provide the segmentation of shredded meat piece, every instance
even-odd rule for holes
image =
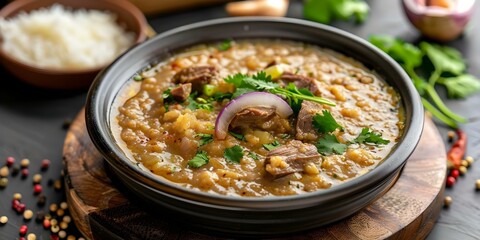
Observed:
[[[296,129],[296,133],[295,138],[299,140],[314,140],[318,138],[317,133],[313,126],[313,116],[318,113],[321,113],[323,107],[321,104],[309,101],[303,101],[297,118]]]
[[[171,90],[170,92],[173,97],[176,101],[181,102],[185,101],[189,96],[191,92],[192,88],[192,84],[190,83],[185,83],[187,84],[182,84],[179,86],[172,89]]]
[[[264,164],[266,172],[272,175],[274,179],[278,178],[297,172],[303,172],[306,164],[310,162],[316,161],[320,161],[321,155],[317,152],[317,148],[313,145],[296,140],[292,140],[287,144],[279,147],[269,152],[266,159]]]
[[[237,113],[231,122],[229,128],[233,130],[234,129],[248,129],[255,128],[263,130],[275,130],[278,132],[284,132],[282,125],[279,121],[280,121],[280,117],[276,113],[275,108],[257,107],[251,107],[243,110]]]
[[[318,95],[320,92],[320,87],[318,81],[312,78],[296,74],[294,74],[290,72],[284,72],[280,78],[280,82],[284,84],[284,85],[288,85],[288,83],[292,83],[298,88],[305,88],[307,89],[315,95]]]
[[[188,67],[183,69],[176,73],[173,77],[174,82],[182,84],[187,83],[192,83],[192,89],[201,93],[203,85],[208,84],[217,75],[217,71],[215,67],[209,66],[195,66],[193,67]]]

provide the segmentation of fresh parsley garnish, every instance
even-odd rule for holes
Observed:
[[[343,127],[342,126],[338,124],[329,111],[323,109],[322,113],[323,115],[318,114],[318,113],[313,116],[312,122],[315,129],[320,133],[327,133],[335,131],[337,129],[341,129],[342,131]]]
[[[263,144],[263,146],[266,150],[270,151],[278,147],[279,145],[280,147],[280,143],[276,140],[274,142],[267,144]]]
[[[257,154],[253,152],[249,152],[248,155],[250,157],[254,160],[259,160],[259,158],[258,154]]]
[[[194,93],[192,95],[191,93],[187,100],[188,101],[187,108],[193,110],[201,109],[205,109],[211,111],[213,110],[213,98],[209,98],[208,100],[198,97],[195,96],[198,94]]]
[[[229,134],[236,138],[237,139],[242,141],[246,141],[245,136],[241,134],[236,133],[231,131],[229,131]]]
[[[195,135],[195,137],[201,138],[200,139],[200,141],[199,146],[203,146],[213,141],[213,135],[211,134],[206,134],[200,133]]]
[[[304,6],[304,17],[307,19],[327,24],[336,19],[348,20],[353,16],[357,22],[363,22],[366,18],[368,14],[369,8],[368,4],[361,0],[306,0]]]
[[[391,141],[382,138],[380,134],[372,132],[367,128],[363,128],[361,132],[358,137],[353,140],[352,143],[361,143],[359,144],[366,143],[370,143],[379,145],[380,144],[387,144]]]
[[[346,150],[348,145],[339,142],[334,134],[325,134],[325,135],[319,138],[315,145],[316,145],[318,153],[322,154],[323,155],[330,155],[334,153],[339,154],[343,154]]]
[[[192,159],[188,161],[188,165],[191,167],[196,168],[198,168],[206,164],[208,164],[209,160],[209,159],[206,152],[204,151],[199,151]]]
[[[251,91],[265,91],[285,97],[287,101],[291,105],[298,105],[302,100],[306,100],[315,102],[326,105],[335,106],[335,103],[321,97],[314,96],[311,92],[306,89],[297,89],[294,84],[290,84],[285,88],[280,87],[277,83],[273,82],[270,75],[267,75],[263,70],[254,75],[250,76],[246,74],[239,73],[234,75],[229,76],[225,78],[225,82],[233,84],[236,88],[236,92],[233,93],[233,98]]]
[[[234,163],[240,163],[240,161],[243,157],[243,149],[239,146],[237,145],[230,148],[226,148],[224,152],[224,158],[228,161]]]
[[[473,76],[465,73],[466,69],[466,63],[459,51],[449,47],[433,44],[426,42],[421,42],[418,47],[395,38],[388,36],[375,35],[370,37],[369,41],[376,46],[388,54],[394,59],[401,64],[410,77],[422,99],[421,99],[425,109],[434,115],[438,119],[452,128],[457,128],[457,123],[466,123],[465,118],[453,112],[446,106],[437,93],[435,88],[437,84],[443,85],[447,90],[449,97],[456,98],[464,98],[476,92],[480,91],[480,80]],[[422,61],[427,58],[429,61]],[[430,70],[433,66],[433,71]]]
[[[224,41],[219,44],[217,48],[220,51],[225,51],[231,48],[232,46],[233,41],[229,39],[228,39]]]

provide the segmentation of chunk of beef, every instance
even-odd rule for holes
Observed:
[[[283,128],[279,122],[281,118],[276,114],[276,110],[274,108],[258,107],[250,107],[238,112],[232,120],[230,124],[230,129],[248,129],[255,128],[265,130],[278,130],[282,132],[281,128]]]
[[[188,67],[183,69],[176,73],[173,77],[174,82],[182,84],[187,83],[192,83],[192,89],[201,93],[203,85],[207,84],[217,75],[217,71],[215,67],[209,66],[195,66],[193,67]]]
[[[190,83],[185,83],[187,84],[182,84],[177,87],[173,88],[170,92],[172,96],[176,101],[181,102],[185,101],[189,96],[191,92],[192,88],[192,84]]]
[[[319,82],[315,79],[300,75],[291,73],[289,72],[284,72],[280,78],[280,82],[284,84],[285,85],[289,85],[287,84],[292,83],[298,88],[305,88],[307,89],[315,95],[317,95],[320,93],[320,89]]]
[[[265,170],[275,178],[279,178],[296,172],[303,172],[305,165],[311,162],[320,161],[321,155],[317,152],[317,148],[313,145],[296,140],[292,140],[287,144],[279,147],[273,150],[268,153],[264,163]]]
[[[300,110],[298,114],[296,125],[296,133],[295,138],[301,140],[314,140],[318,138],[317,133],[313,126],[313,116],[318,113],[321,113],[323,107],[321,104],[309,101],[303,101]]]

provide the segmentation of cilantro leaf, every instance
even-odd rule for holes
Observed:
[[[347,20],[354,17],[357,22],[363,22],[366,18],[368,14],[369,8],[367,3],[363,1],[359,0],[306,0],[304,6],[304,17],[307,19],[327,24],[336,19]]]
[[[369,41],[376,46],[391,56],[395,60],[403,65],[407,69],[413,70],[415,68],[421,65],[422,63],[423,52],[417,47],[411,44],[398,39],[396,39],[390,36],[380,35],[373,35],[369,37]]]
[[[263,146],[266,150],[270,151],[278,147],[279,145],[280,147],[280,143],[276,140],[274,142],[267,144],[263,144]]]
[[[329,111],[323,109],[322,113],[323,115],[318,114],[318,113],[313,116],[312,121],[313,126],[315,127],[319,134],[320,133],[327,133],[335,131],[337,128],[343,130],[342,126],[338,124]]]
[[[381,134],[375,133],[371,131],[367,128],[363,128],[361,132],[358,137],[353,140],[352,143],[357,143],[361,144],[363,143],[382,144],[387,144],[391,141],[381,138]]]
[[[237,145],[230,148],[226,148],[224,152],[224,156],[227,161],[234,163],[240,163],[240,161],[243,157],[243,149],[239,146]]]
[[[199,146],[203,146],[213,141],[213,136],[212,134],[208,134],[198,133],[200,134],[196,134],[195,137],[199,137],[200,138],[200,142]]]
[[[204,151],[199,151],[192,159],[188,161],[188,165],[191,167],[196,168],[198,168],[208,163],[209,161],[209,159],[206,152]]]
[[[186,107],[191,110],[204,109],[211,111],[213,110],[213,107],[212,102],[213,98],[206,100],[202,98],[196,98],[196,93],[192,94],[191,93],[187,100],[188,103]]]
[[[466,65],[461,55],[458,51],[454,49],[449,47],[432,44],[425,42],[421,42],[420,47],[426,54],[434,66],[436,71],[441,72],[439,73],[447,72],[458,75],[462,74],[466,70]]]
[[[223,100],[224,99],[231,99],[233,95],[232,93],[227,93],[217,92],[213,94],[212,97],[214,100],[219,102]]]
[[[325,135],[318,139],[318,140],[315,145],[316,145],[318,153],[322,154],[323,155],[330,155],[334,153],[338,154],[342,154],[346,151],[347,147],[347,144],[339,143],[335,135],[331,134],[325,134]]]
[[[217,48],[220,51],[225,51],[231,48],[233,41],[230,39],[228,39],[224,41],[219,44]]]
[[[235,138],[242,141],[246,141],[245,136],[241,134],[235,133],[231,131],[227,132]]]
[[[480,80],[475,77],[474,75],[464,74],[459,76],[446,78],[440,78],[438,83],[442,84],[446,87],[448,94],[448,98],[464,98],[480,90]]]
[[[259,160],[259,158],[258,154],[257,154],[253,152],[249,152],[248,155],[250,157],[254,160]]]
[[[251,92],[255,91],[254,90],[249,88],[237,88],[235,92],[233,93],[232,98],[233,99],[241,95]]]

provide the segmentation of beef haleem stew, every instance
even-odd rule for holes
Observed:
[[[308,44],[284,40],[262,40],[256,39],[197,45],[176,53],[170,58],[146,69],[134,76],[116,99],[117,106],[112,117],[112,126],[118,127],[116,139],[133,160],[156,175],[190,189],[219,194],[251,197],[291,195],[326,189],[366,173],[376,167],[390,152],[402,135],[404,124],[404,113],[398,93],[377,75],[356,61],[333,51]]]

